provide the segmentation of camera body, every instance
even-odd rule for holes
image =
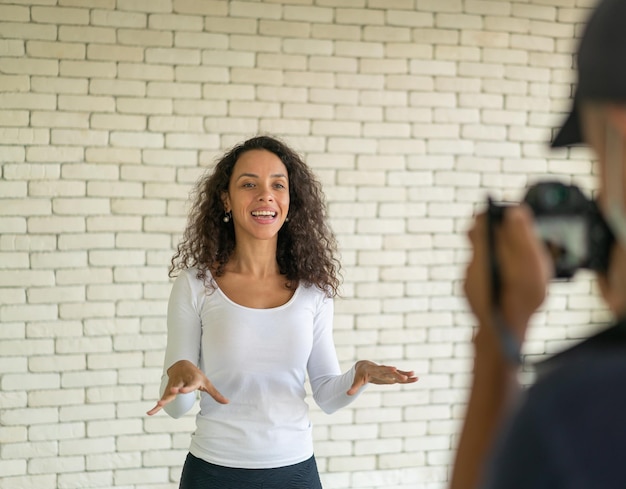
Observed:
[[[537,183],[529,187],[523,199],[533,212],[536,229],[540,238],[549,250],[555,265],[555,278],[566,279],[571,278],[579,268],[605,272],[608,267],[611,248],[614,242],[614,236],[599,210],[595,201],[587,198],[579,187],[556,181],[546,181]]]

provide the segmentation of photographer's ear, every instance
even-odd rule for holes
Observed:
[[[615,244],[611,250],[608,269],[604,272],[598,272],[597,277],[597,281],[601,294],[605,301],[609,309],[617,317],[622,317],[626,312],[626,275],[623,270],[626,270],[626,250],[618,244]]]
[[[619,130],[622,136],[626,138],[626,105],[620,104],[609,104],[606,108],[606,112],[608,121],[611,125]]]
[[[598,273],[597,280],[601,295],[612,314],[617,317],[621,317],[626,311],[626,303],[624,295],[624,290],[619,287],[612,279],[610,271],[605,273]]]
[[[609,305],[609,309],[613,309],[610,306],[610,288],[608,278],[606,272],[597,272],[597,282],[599,287],[600,293],[605,302]]]

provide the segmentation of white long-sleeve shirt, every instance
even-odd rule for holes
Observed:
[[[202,281],[196,278],[197,269],[189,269],[181,273],[174,282],[168,306],[168,338],[163,372],[179,360],[187,360],[198,366],[213,384],[231,402],[222,406],[206,393],[201,393],[200,410],[196,419],[197,428],[192,437],[190,452],[197,457],[218,465],[242,468],[273,468],[302,462],[313,455],[312,427],[305,398],[305,381],[308,374],[314,400],[328,414],[352,402],[359,395],[349,396],[345,393],[353,384],[355,367],[342,374],[337,358],[332,333],[334,302],[316,287],[300,285],[286,304],[271,309],[254,309],[235,304],[219,289],[207,290]],[[178,396],[164,408],[171,417],[180,417],[195,404],[196,394],[191,393]],[[169,380],[164,372],[161,385],[161,394]]]

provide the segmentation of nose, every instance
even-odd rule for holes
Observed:
[[[260,186],[259,189],[258,201],[272,201],[274,200],[273,191],[271,187],[272,186]]]

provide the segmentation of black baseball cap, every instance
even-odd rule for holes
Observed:
[[[551,143],[551,147],[560,147],[584,143],[580,122],[580,102],[588,100],[603,102],[626,102],[626,0],[601,0],[597,4],[587,23],[577,51],[578,80],[571,111]]]

